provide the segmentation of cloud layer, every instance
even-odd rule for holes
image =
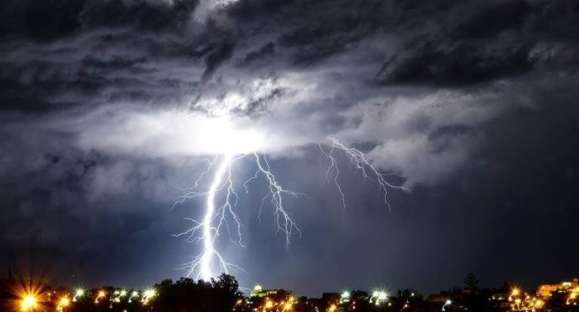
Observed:
[[[435,4],[385,1],[355,4],[345,1],[292,2],[258,1],[223,2],[157,1],[89,1],[74,3],[59,1],[49,4],[6,2],[4,11],[20,17],[47,9],[45,20],[20,19],[4,22],[6,42],[2,50],[4,112],[8,113],[47,112],[39,120],[32,117],[26,126],[34,129],[45,123],[75,138],[69,143],[107,153],[118,151],[154,156],[176,154],[203,155],[210,151],[184,136],[209,136],[202,120],[174,121],[167,114],[192,114],[209,118],[226,115],[252,119],[254,129],[273,137],[263,152],[323,142],[329,137],[343,138],[349,144],[371,143],[370,156],[387,171],[394,171],[414,184],[420,182],[433,183],[463,163],[481,138],[476,130],[483,124],[526,103],[502,100],[518,96],[510,86],[526,80],[576,74],[566,66],[575,63],[576,42],[559,34],[561,27],[574,28],[572,2],[510,1],[456,3],[447,0]],[[490,16],[502,21],[488,26]],[[563,13],[555,23],[548,16]],[[199,10],[205,10],[203,21],[198,21]],[[165,128],[160,132],[147,126]],[[51,23],[50,18],[60,21],[58,25]]]

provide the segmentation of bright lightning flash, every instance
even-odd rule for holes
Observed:
[[[240,220],[234,210],[237,206],[239,198],[235,185],[232,172],[232,167],[237,161],[247,158],[253,158],[255,162],[256,172],[242,184],[247,194],[248,185],[261,177],[265,181],[267,192],[262,201],[262,206],[268,199],[273,209],[274,223],[278,232],[282,232],[285,236],[286,244],[289,244],[292,233],[301,232],[284,206],[284,197],[289,196],[299,196],[300,194],[282,187],[272,170],[269,162],[263,151],[266,144],[264,138],[256,131],[244,131],[236,130],[227,119],[220,118],[209,124],[207,133],[211,133],[211,137],[207,137],[207,143],[211,145],[211,150],[218,154],[213,160],[208,161],[208,166],[195,181],[190,191],[182,195],[175,204],[180,204],[189,199],[205,197],[205,210],[201,220],[187,219],[194,224],[190,229],[175,236],[187,236],[189,241],[199,241],[203,247],[201,253],[185,266],[189,271],[188,275],[207,281],[220,273],[229,273],[232,269],[241,269],[233,264],[226,261],[216,247],[216,242],[220,235],[224,226],[232,238],[230,221],[236,230],[237,243],[243,247],[241,225]],[[340,150],[361,173],[364,178],[373,177],[384,194],[384,203],[389,206],[387,199],[387,189],[398,187],[388,183],[378,169],[357,149],[346,146],[335,139],[330,139],[329,150],[319,145],[321,151],[329,160],[327,176],[332,178],[341,199],[342,207],[346,209],[346,202],[343,190],[338,180],[340,172],[334,153]],[[198,190],[202,181],[213,170],[208,190]]]
[[[206,209],[202,224],[203,240],[203,253],[200,260],[200,267],[201,277],[205,280],[210,280],[212,271],[211,266],[213,257],[216,256],[224,267],[227,267],[221,255],[216,251],[214,246],[216,234],[213,233],[212,228],[212,224],[215,213],[215,200],[216,194],[228,169],[231,165],[232,160],[232,156],[229,154],[223,156],[221,163],[216,171],[215,175],[207,196]]]
[[[284,207],[284,196],[298,196],[298,193],[285,189],[280,185],[272,171],[266,156],[258,153],[264,146],[264,139],[254,131],[239,131],[234,129],[227,119],[218,118],[208,127],[212,136],[206,140],[211,144],[211,149],[221,155],[208,162],[207,169],[201,173],[195,181],[191,191],[183,195],[175,204],[183,203],[185,200],[200,197],[205,197],[205,211],[201,221],[188,219],[194,223],[193,227],[177,236],[187,235],[190,241],[201,241],[203,252],[187,265],[189,272],[189,276],[193,275],[206,281],[215,276],[217,272],[229,273],[231,269],[240,269],[233,264],[226,262],[216,247],[216,241],[220,234],[223,226],[231,233],[229,222],[232,220],[237,231],[238,244],[243,246],[241,227],[240,221],[234,210],[237,205],[239,196],[234,185],[232,170],[233,165],[236,161],[252,156],[257,168],[255,174],[244,182],[243,186],[247,193],[249,184],[262,176],[267,184],[268,191],[262,202],[269,199],[274,209],[274,216],[277,230],[284,233],[288,244],[294,231],[300,230]],[[197,190],[202,180],[215,166],[214,172],[208,189],[204,191]],[[224,198],[222,204],[218,204],[220,194]]]

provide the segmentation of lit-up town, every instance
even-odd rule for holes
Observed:
[[[464,287],[427,295],[411,289],[398,290],[393,292],[383,289],[365,290],[346,290],[324,293],[319,297],[304,297],[285,289],[269,289],[261,285],[256,285],[246,295],[239,291],[239,287],[234,277],[225,274],[208,282],[183,278],[175,282],[166,280],[150,288],[141,290],[110,287],[87,289],[52,288],[43,284],[9,278],[2,280],[2,311],[27,312],[44,311],[48,312],[99,311],[128,312],[152,311],[249,312],[377,312],[381,311],[404,312],[459,312],[463,311],[532,312],[579,312],[579,279],[574,279],[557,283],[539,285],[536,290],[524,289],[520,286],[506,284],[498,288],[479,288],[475,274],[469,274],[464,282]]]

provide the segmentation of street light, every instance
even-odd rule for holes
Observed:
[[[57,311],[62,311],[69,307],[71,303],[71,301],[69,297],[68,296],[64,296],[60,298],[57,304]]]
[[[346,303],[350,301],[350,297],[351,295],[349,291],[343,291],[340,296],[340,304]]]
[[[442,312],[445,312],[447,307],[451,305],[452,305],[452,301],[451,299],[447,299],[441,309]]]
[[[77,300],[85,295],[85,290],[81,288],[77,288],[75,291],[75,292],[74,296],[72,300],[73,302],[77,302]]]
[[[372,302],[377,306],[383,303],[388,300],[387,294],[385,291],[381,290],[376,290],[374,291],[373,292],[369,302],[373,303]]]
[[[38,297],[32,294],[26,294],[25,296],[21,298],[20,303],[20,310],[24,312],[30,311],[34,311],[38,305]]]

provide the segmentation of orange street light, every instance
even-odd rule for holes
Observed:
[[[30,311],[34,311],[37,308],[38,304],[38,299],[36,295],[32,294],[25,294],[20,300],[20,310],[24,312]]]

